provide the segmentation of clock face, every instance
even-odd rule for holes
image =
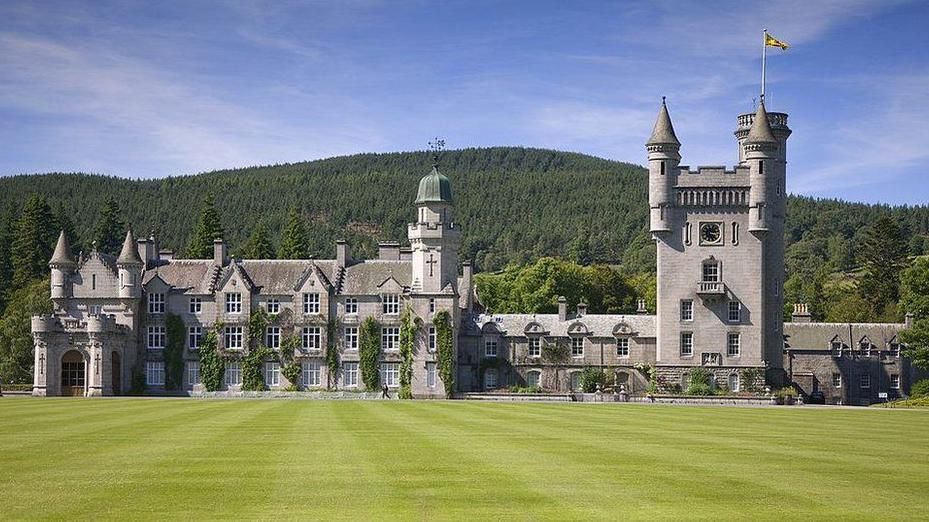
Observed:
[[[705,244],[716,244],[720,242],[721,238],[721,226],[717,223],[705,223],[701,225],[700,234],[701,242]]]

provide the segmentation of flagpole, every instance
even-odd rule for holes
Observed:
[[[765,28],[763,31],[763,41],[762,64],[761,87],[761,92],[760,99],[762,103],[764,102],[765,92],[766,68],[766,59],[767,37],[767,32]]]

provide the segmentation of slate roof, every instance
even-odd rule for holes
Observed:
[[[846,349],[858,349],[859,343],[866,335],[877,349],[887,350],[888,344],[906,325],[899,323],[784,323],[785,347],[793,349],[830,351],[832,339],[840,340]]]
[[[750,129],[745,142],[748,143],[777,143],[777,139],[773,136],[766,111],[763,100],[758,106]]]
[[[70,244],[63,230],[61,230],[53,255],[48,264],[68,265],[75,266],[75,262],[71,254],[71,249]]]
[[[364,260],[366,261],[346,267],[339,293],[347,295],[375,295],[381,292],[379,285],[392,276],[401,286],[409,288],[412,284],[412,261],[406,261]]]
[[[142,265],[143,263],[139,256],[137,247],[131,231],[127,231],[121,250],[116,262],[119,264],[128,265]]]
[[[674,131],[665,101],[663,98],[659,113],[654,127],[653,132],[646,145],[670,144],[680,146],[680,143]]]
[[[570,316],[564,321],[560,320],[557,314],[481,314],[475,317],[475,322],[478,329],[489,323],[496,325],[507,336],[523,336],[527,326],[537,322],[548,335],[561,337],[568,336],[569,328],[576,323],[580,323],[585,326],[589,335],[599,337],[610,337],[614,335],[614,330],[621,324],[628,325],[632,335],[636,337],[652,338],[656,336],[656,316],[652,315],[626,314],[590,314],[579,318]]]
[[[301,284],[310,273],[316,273],[324,284],[331,286],[331,271],[334,266],[334,261],[299,260],[243,260],[238,263],[250,279],[253,285],[259,288],[262,295],[286,295],[294,292],[296,285]]]
[[[212,260],[192,260],[180,259],[160,263],[145,271],[143,278],[143,285],[147,284],[157,276],[166,283],[177,289],[181,289],[190,294],[208,294],[213,293],[213,285],[218,279],[220,272],[219,268],[214,265]]]

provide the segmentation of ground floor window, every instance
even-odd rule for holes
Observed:
[[[426,384],[428,388],[435,388],[437,381],[437,366],[435,362],[426,362]]]
[[[266,386],[271,387],[280,386],[280,363],[276,362],[266,362],[265,365],[265,382]]]
[[[871,385],[871,378],[870,374],[864,374],[860,376],[860,387],[863,389],[870,389]]]
[[[200,383],[200,363],[197,361],[187,362],[188,385],[193,386]]]
[[[570,376],[570,386],[572,391],[580,391],[581,387],[581,372],[573,372]]]
[[[62,386],[71,387],[83,387],[85,384],[85,365],[82,359],[75,362],[62,362]]]
[[[497,370],[493,368],[485,370],[484,377],[484,390],[492,390],[497,387],[498,377]]]
[[[890,385],[891,389],[898,390],[900,389],[900,379],[898,374],[891,374],[890,377]]]
[[[842,377],[841,373],[833,373],[832,376],[832,382],[834,387],[837,388],[841,388],[842,386]]]
[[[302,364],[303,376],[303,387],[316,387],[320,386],[321,378],[321,369],[319,362],[305,362]]]
[[[537,371],[528,371],[526,379],[527,386],[532,387],[536,387],[540,386],[540,380],[541,372]]]
[[[146,384],[150,386],[163,386],[165,381],[165,377],[164,362],[158,361],[149,361],[146,365]]]
[[[228,387],[235,386],[239,386],[242,384],[241,363],[237,361],[233,362],[227,362],[225,369],[225,385]]]
[[[381,383],[389,387],[395,387],[399,386],[399,363],[381,363]]]
[[[345,362],[343,365],[343,374],[342,385],[348,387],[355,387],[358,383],[358,362]]]
[[[729,375],[728,380],[728,387],[730,392],[740,392],[740,379],[738,374],[734,373]]]

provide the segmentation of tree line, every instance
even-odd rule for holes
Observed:
[[[234,256],[253,258],[334,258],[336,239],[347,239],[358,257],[375,257],[377,240],[405,240],[419,179],[431,168],[431,157],[424,153],[365,154],[300,163],[247,168],[151,180],[136,180],[85,174],[51,174],[0,178],[0,379],[31,380],[32,348],[28,316],[49,311],[47,265],[60,229],[68,235],[74,256],[93,248],[116,256],[128,227],[141,237],[154,230],[161,247],[173,249],[179,257],[210,258],[215,237],[226,239]],[[645,298],[653,310],[655,249],[647,230],[647,172],[640,166],[577,154],[530,148],[502,147],[448,151],[439,169],[451,179],[458,221],[465,225],[460,258],[473,260],[476,270],[493,275],[479,276],[490,308],[499,312],[550,311],[558,295],[567,295],[572,302],[587,300],[591,312],[634,312],[636,298]],[[889,206],[789,197],[786,233],[786,318],[793,302],[808,302],[816,320],[899,320],[903,315],[901,276],[912,258],[929,253],[929,209],[925,206]]]

